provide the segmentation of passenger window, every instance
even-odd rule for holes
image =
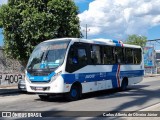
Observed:
[[[88,63],[87,52],[87,48],[85,46],[73,45],[75,46],[71,46],[71,47],[68,54],[67,62],[66,67],[66,71],[71,73],[72,72],[73,72],[87,65]]]
[[[100,46],[94,45],[92,46],[92,50],[95,54],[95,56],[96,57],[92,58],[92,63],[97,64],[101,64],[101,57],[100,50]]]
[[[116,64],[117,63],[124,63],[124,57],[123,48],[119,47],[115,47],[114,53],[115,57]]]
[[[125,63],[128,64],[133,64],[133,53],[131,48],[125,48]]]
[[[140,64],[142,58],[141,55],[141,51],[142,53],[141,49],[134,49],[133,54],[134,52],[134,64]]]
[[[78,63],[81,64],[86,64],[87,59],[86,50],[84,49],[79,48],[78,51]]]
[[[78,62],[76,55],[76,52],[74,48],[72,46],[71,48],[68,55],[68,63],[71,64],[77,64]]]
[[[113,51],[113,47],[107,46],[105,46],[104,49],[103,64],[114,64],[115,63],[114,60]]]

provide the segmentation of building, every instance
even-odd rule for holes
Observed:
[[[154,49],[154,47],[144,47],[144,62],[145,74],[157,74],[156,57],[156,53]]]
[[[160,74],[160,50],[156,50],[156,61],[157,73]]]

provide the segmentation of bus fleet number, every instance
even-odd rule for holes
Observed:
[[[20,73],[19,75],[5,75],[4,79],[6,82],[7,80],[9,84],[12,83],[18,83],[19,80],[22,80],[22,76],[23,77]],[[3,79],[3,76],[1,74],[0,76],[0,81],[4,80]]]

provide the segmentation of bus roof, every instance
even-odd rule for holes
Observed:
[[[53,39],[44,41],[44,42],[57,41],[58,40],[59,41],[63,40],[62,41],[66,40],[70,40],[73,42],[71,43],[77,42],[88,43],[95,44],[104,45],[119,46],[127,47],[136,48],[141,48],[141,47],[137,45],[123,44],[123,42],[119,40],[107,39],[101,39],[103,38],[97,39],[89,39],[75,38],[56,38],[58,39]]]

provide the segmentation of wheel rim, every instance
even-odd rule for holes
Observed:
[[[76,89],[72,89],[71,94],[72,97],[76,97],[77,96],[77,92]]]

